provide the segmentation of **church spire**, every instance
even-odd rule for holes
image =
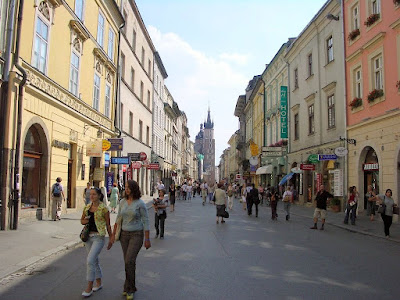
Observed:
[[[207,120],[204,124],[204,128],[209,129],[213,129],[214,125],[215,124],[211,121],[210,108],[209,106],[208,108],[208,113]]]

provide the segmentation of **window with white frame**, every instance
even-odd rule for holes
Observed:
[[[361,68],[359,68],[354,71],[354,94],[356,98],[362,98],[362,77]]]
[[[381,12],[380,4],[380,0],[372,0],[371,5],[372,10],[372,14],[380,14]]]
[[[80,55],[78,54],[74,51],[72,51],[71,54],[70,71],[69,90],[72,94],[78,97],[79,89],[78,91],[79,79],[79,75],[80,59]]]
[[[378,56],[373,59],[374,77],[374,88],[378,90],[381,89],[383,89],[383,77],[382,60],[382,56]]]
[[[313,104],[308,107],[308,116],[309,134],[313,134],[315,133],[315,129],[314,114],[314,104]]]
[[[359,28],[359,12],[358,3],[357,5],[353,7],[352,12],[352,19],[353,17],[352,24],[352,30],[360,29]]]
[[[308,57],[308,77],[312,76],[313,74],[313,65],[312,54],[309,54]]]
[[[108,84],[106,84],[105,95],[105,107],[104,112],[105,116],[109,118],[110,116],[111,97],[111,86]]]
[[[96,73],[95,72],[94,79],[94,83],[93,100],[93,108],[97,110],[98,112],[99,108],[100,92],[100,76]]]
[[[48,48],[49,36],[49,27],[50,27],[49,23],[50,19],[47,19],[44,15],[39,12],[36,18],[36,25],[33,56],[33,66],[43,73],[46,73],[47,65]]]
[[[102,47],[104,46],[104,35],[105,23],[105,19],[102,13],[99,11],[98,19],[97,36],[97,40],[98,44]]]
[[[299,115],[297,112],[294,116],[294,140],[298,140],[299,138]]]
[[[333,45],[333,38],[331,35],[327,40],[326,42],[327,46],[327,62],[329,63],[333,61],[334,60]]]
[[[108,46],[107,53],[109,58],[113,61],[114,61],[114,50],[115,34],[114,32],[110,27],[109,31],[108,40]]]
[[[335,126],[335,98],[333,93],[332,95],[328,96],[327,102],[328,106],[328,129],[334,128]]]
[[[294,86],[296,90],[299,86],[298,75],[298,69],[297,67],[294,71]]]
[[[84,14],[85,0],[75,0],[75,13],[79,19],[83,22],[84,20]]]

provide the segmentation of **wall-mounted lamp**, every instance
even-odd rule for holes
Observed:
[[[97,134],[97,138],[101,138],[102,136],[102,131],[99,129],[98,128]]]
[[[340,21],[339,20],[339,16],[336,16],[330,13],[331,14],[329,14],[325,17],[330,20]]]

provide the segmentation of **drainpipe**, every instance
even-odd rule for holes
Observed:
[[[12,45],[15,21],[15,0],[11,0],[8,11],[8,15],[9,19],[7,23],[6,46],[4,58],[3,83],[1,89],[1,102],[0,107],[3,112],[8,112],[10,103],[8,97],[8,93],[10,65],[11,55],[12,49]],[[0,230],[5,230],[5,212],[6,206],[3,204],[6,198],[6,178],[7,172],[2,171],[0,175]],[[4,137],[0,139],[0,170],[5,170],[6,163],[5,154],[7,150],[5,148],[5,139],[6,127],[8,123],[9,118],[7,113],[3,115],[0,121],[0,134]]]
[[[344,128],[345,139],[344,144],[345,142],[345,147],[348,151],[347,137],[348,139],[347,130],[347,91],[346,86],[347,88],[346,69],[346,42],[344,34],[344,1],[342,0],[341,3],[342,32],[343,42],[343,55],[344,75],[343,73],[344,79],[344,88],[343,86],[344,92],[344,118],[345,130]],[[348,158],[349,152],[344,158],[344,170],[343,175],[344,179],[343,192],[343,199],[345,199],[345,195],[347,190],[348,182]]]
[[[21,31],[22,18],[23,12],[23,8],[24,0],[20,0],[18,11],[17,29],[17,33],[16,37],[14,58],[13,63],[18,70],[22,73],[22,79],[18,87],[18,108],[16,140],[15,154],[14,165],[14,178],[13,201],[13,216],[12,229],[16,230],[18,226],[19,201],[20,191],[19,179],[20,177],[19,171],[20,169],[20,160],[21,138],[22,121],[23,103],[23,97],[24,87],[26,83],[27,79],[27,75],[24,69],[20,66],[18,62],[19,56],[19,51]]]

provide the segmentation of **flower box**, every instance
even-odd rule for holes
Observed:
[[[400,91],[400,80],[396,82],[396,86],[399,91]],[[399,1],[400,1],[400,0],[399,0]]]
[[[349,106],[353,109],[362,105],[362,98],[356,98],[358,97],[354,98],[350,103]]]
[[[376,22],[378,19],[379,21],[380,15],[381,14],[374,14],[370,15],[364,23],[366,26],[370,26]]]
[[[356,30],[351,31],[348,36],[348,39],[351,41],[355,39],[356,37],[360,35],[360,30],[358,29],[354,29]]]
[[[381,89],[375,89],[371,91],[368,96],[368,102],[370,103],[374,101],[374,100],[383,96],[384,94],[383,90]]]
[[[397,6],[399,6],[400,4],[400,0],[393,0],[393,3]]]

